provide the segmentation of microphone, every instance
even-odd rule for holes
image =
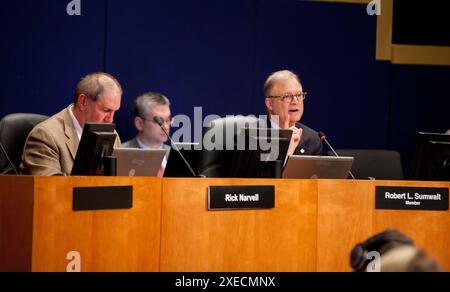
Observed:
[[[320,131],[318,134],[320,139],[326,143],[327,145],[331,150],[336,157],[340,157],[331,145],[326,138],[326,136],[324,132]],[[349,169],[349,173],[353,180],[355,180],[356,179],[352,172]]]
[[[161,117],[155,116],[153,119],[153,121],[159,125],[166,135],[170,141],[172,145],[172,146],[180,156],[185,164],[188,168],[193,177],[198,177],[190,165],[181,152],[166,130],[163,125],[163,121]]]
[[[11,167],[14,171],[16,175],[20,175],[19,174],[16,168],[12,162],[5,149],[1,143],[0,142],[0,147],[6,158]],[[5,172],[6,174],[6,171]]]

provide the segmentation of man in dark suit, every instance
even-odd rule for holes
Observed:
[[[290,129],[294,130],[290,148],[288,152],[289,155],[322,155],[322,151],[323,145],[316,131],[299,122],[304,112],[304,101],[306,94],[303,90],[299,77],[294,73],[287,70],[275,72],[268,77],[264,85],[265,103],[271,126],[275,128]]]
[[[168,133],[170,131],[171,121],[170,101],[167,97],[159,93],[149,92],[136,98],[134,108],[134,124],[139,134],[133,139],[122,144],[122,147],[127,148],[156,149],[165,149],[167,154],[161,166],[158,176],[162,176],[167,162],[167,158],[170,151],[170,147],[164,144],[169,140],[167,136],[158,124],[154,120],[155,117],[160,117],[164,122],[163,126]]]

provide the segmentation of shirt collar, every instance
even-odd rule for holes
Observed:
[[[156,148],[152,148],[143,143],[139,138],[138,136],[136,139],[139,146],[139,148],[144,149],[163,149],[163,143],[161,143],[160,147]]]
[[[72,105],[71,107],[70,105],[69,111],[71,118],[79,140],[81,140],[81,138],[83,130],[80,125],[73,112],[74,105]]]

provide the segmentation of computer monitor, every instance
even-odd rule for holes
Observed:
[[[111,156],[116,138],[115,129],[115,125],[108,123],[86,123],[83,129],[83,131],[72,170],[71,175],[76,176],[105,175],[104,169],[105,159]]]
[[[220,149],[208,149],[204,138],[202,147],[199,147],[199,143],[176,143],[197,176],[212,177],[244,177],[252,178],[281,177],[281,172],[287,153],[292,134],[292,130],[286,129],[248,128],[242,129],[235,129],[229,137],[225,135],[224,129],[220,128],[204,128],[203,138],[207,137],[206,140],[216,144]],[[168,160],[165,172],[163,177],[191,177],[193,176],[179,154],[172,148]],[[279,174],[276,176],[276,169],[279,169]],[[214,137],[220,140],[216,141]]]
[[[245,178],[274,178],[281,177],[282,171],[287,155],[292,135],[292,130],[286,129],[260,128],[246,128],[241,134],[241,143],[238,139],[238,148],[235,152],[229,175],[230,177]],[[245,142],[245,149],[241,149],[239,144]]]
[[[416,180],[435,181],[450,181],[450,135],[443,134],[419,132],[417,140],[416,155],[413,174],[413,178]]]
[[[193,177],[193,175],[179,153],[173,147],[170,151],[166,167],[164,173],[164,177]],[[197,175],[199,175],[199,162],[201,158],[201,150],[197,150],[198,148],[198,143],[175,143],[175,145],[180,151],[195,173]]]

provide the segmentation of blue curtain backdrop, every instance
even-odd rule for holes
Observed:
[[[75,85],[82,76],[94,71],[106,71],[118,78],[124,89],[122,107],[115,120],[121,139],[126,140],[136,135],[131,120],[133,98],[146,91],[159,91],[171,98],[173,115],[184,114],[193,117],[195,106],[203,106],[203,115],[264,114],[262,88],[264,80],[271,72],[285,68],[298,72],[308,95],[305,105],[304,123],[326,133],[336,148],[383,148],[401,151],[406,174],[410,174],[415,145],[416,131],[445,132],[450,126],[450,68],[435,66],[401,66],[375,60],[376,32],[376,18],[367,15],[365,5],[281,0],[102,0],[89,1],[81,0],[82,16],[68,16],[65,8],[70,1],[39,0],[3,0],[0,4],[0,116],[15,112],[33,112],[52,115],[72,102]]]

